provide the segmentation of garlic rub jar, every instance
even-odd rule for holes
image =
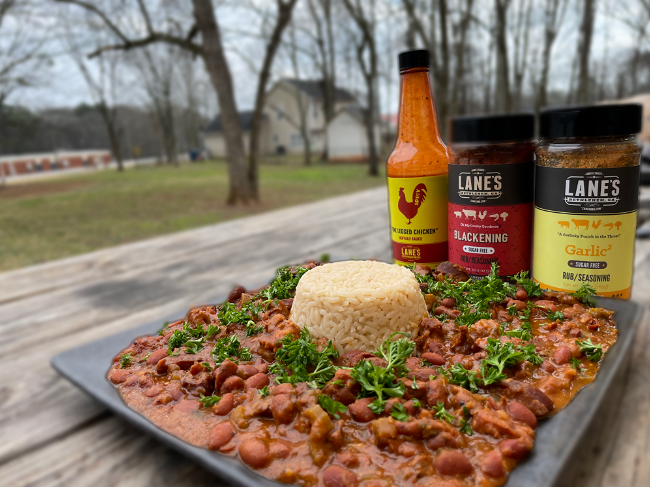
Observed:
[[[541,114],[540,125],[541,141],[536,150],[537,162],[536,166],[533,277],[545,289],[575,291],[585,282],[594,287],[598,295],[628,299],[631,291],[638,203],[640,150],[635,136],[641,129],[642,105],[608,105],[547,110]]]
[[[448,206],[448,226],[449,260],[465,267],[472,278],[479,278],[489,274],[493,263],[498,264],[500,276],[511,276],[521,271],[529,271],[531,264],[531,252],[534,176],[534,118],[532,114],[468,117],[459,117],[452,120],[452,156],[449,167]]]

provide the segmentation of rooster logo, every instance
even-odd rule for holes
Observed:
[[[404,192],[404,188],[399,188],[399,194],[398,209],[408,220],[407,224],[411,224],[411,219],[416,216],[421,205],[425,201],[427,190],[425,183],[420,183],[415,188],[413,194],[412,202],[407,202]]]

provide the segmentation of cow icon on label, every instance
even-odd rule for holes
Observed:
[[[566,221],[558,221],[558,224],[562,227],[560,228],[565,228],[569,229],[570,225],[570,222]]]
[[[469,219],[470,216],[473,217],[473,220],[476,220],[476,216],[477,214],[476,210],[467,210],[463,209],[462,211],[464,214],[465,215],[465,219]]]
[[[587,230],[589,229],[589,220],[580,220],[572,219],[571,222],[574,223],[575,227],[575,229],[579,229],[584,226],[586,231]]]

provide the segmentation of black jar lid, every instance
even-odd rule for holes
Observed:
[[[452,143],[490,142],[503,142],[524,141],[531,140],[534,135],[534,114],[522,113],[521,114],[501,115],[489,115],[456,117],[452,119],[451,128],[451,139]]]
[[[425,49],[414,50],[406,51],[399,53],[398,57],[399,63],[399,67],[400,71],[407,69],[420,67],[424,67],[428,68],[430,65],[429,55],[429,51]]]
[[[540,135],[544,138],[589,137],[630,135],[640,133],[642,126],[642,104],[610,104],[606,105],[573,107],[543,110],[540,116]]]

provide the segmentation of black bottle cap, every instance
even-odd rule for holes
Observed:
[[[498,142],[519,141],[532,140],[534,133],[534,114],[523,113],[522,114],[502,115],[492,115],[457,117],[452,119],[451,128],[451,139],[452,143],[486,142]]]
[[[400,71],[407,69],[420,67],[424,67],[428,68],[430,66],[429,59],[429,51],[424,49],[417,50],[406,51],[399,53],[399,67]]]
[[[544,110],[540,116],[540,134],[542,138],[585,137],[628,135],[640,133],[642,126],[642,104],[616,104],[614,105],[607,105],[572,107]]]

